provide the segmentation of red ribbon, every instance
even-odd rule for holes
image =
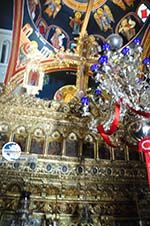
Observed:
[[[116,147],[116,145],[112,144],[112,143],[109,137],[105,132],[102,125],[98,125],[97,129],[104,140],[108,145],[112,147]]]
[[[103,138],[107,144],[113,147],[116,147],[116,145],[113,145],[109,137],[111,135],[116,131],[119,123],[120,115],[120,104],[117,102],[115,105],[115,109],[114,118],[110,126],[110,129],[107,131],[105,131],[103,125],[101,124],[98,125],[97,128],[98,131]]]
[[[150,137],[146,137],[144,138],[138,143],[139,149],[138,148],[139,152],[143,152],[145,156],[146,164],[148,179],[148,184],[150,189]]]
[[[138,109],[138,111],[133,108],[132,108],[128,105],[127,105],[133,112],[146,118],[150,118],[150,112],[139,111]]]

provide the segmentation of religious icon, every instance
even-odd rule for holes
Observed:
[[[125,160],[125,153],[123,148],[115,148],[114,151],[114,156],[115,160]]]
[[[76,91],[77,91],[75,86],[73,85],[66,85],[57,90],[54,96],[54,99],[60,101],[65,101],[63,102],[68,103],[75,97]]]
[[[52,35],[51,40],[50,40],[53,46],[54,47],[58,49],[62,48],[64,46],[64,42],[65,36],[61,29],[60,29],[58,26],[55,30],[54,34]]]
[[[83,15],[79,12],[76,12],[74,16],[74,18],[70,17],[70,23],[69,24],[72,29],[73,29],[72,34],[77,35],[79,34],[82,23],[81,16]]]
[[[27,136],[25,135],[18,134],[14,134],[13,141],[17,143],[18,145],[19,143],[19,147],[20,146],[22,151],[24,152],[26,148],[27,138]]]
[[[62,149],[62,144],[61,140],[55,140],[57,141],[52,141],[49,143],[48,150],[48,154],[51,155],[61,155]]]
[[[59,101],[63,100],[63,95],[61,91],[57,91],[57,93],[55,94],[55,98],[58,102]]]
[[[106,144],[99,144],[98,150],[99,154],[99,158],[102,159],[110,159],[110,152],[109,147],[106,146]]]
[[[44,73],[42,71],[40,67],[40,65],[35,65],[34,66],[35,62],[32,62],[28,64],[27,65],[24,77],[23,86],[25,88],[26,88],[28,94],[33,95],[38,94],[39,90],[42,90],[43,84]],[[37,66],[37,68],[35,67]]]
[[[106,4],[104,7],[105,8],[99,8],[94,14],[94,18],[101,30],[106,31],[111,30],[112,28],[111,23],[114,22],[114,19],[110,9]]]
[[[55,18],[58,13],[61,9],[61,1],[59,0],[46,0],[45,4],[43,4],[47,6],[47,7],[44,12],[50,17],[51,17]]]
[[[80,146],[79,141],[75,140],[71,140],[67,139],[66,142],[66,156],[77,157],[78,155],[78,151]]]
[[[38,45],[36,41],[27,41],[29,42],[24,42],[20,47],[19,58],[19,62],[17,63],[22,64],[28,63],[27,62],[34,54],[36,55],[38,51]]]
[[[43,139],[39,139],[35,137],[33,139],[32,137],[31,144],[31,153],[40,154],[44,153],[43,152],[44,140]]]
[[[39,82],[39,79],[40,75],[38,71],[35,71],[31,69],[29,73],[28,80],[28,85],[37,86]]]
[[[94,157],[94,144],[93,144],[89,142],[84,142],[83,145],[82,156],[85,158],[89,158],[93,159]]]
[[[130,18],[132,17],[127,17],[125,18],[121,21],[119,26],[118,31],[120,33],[126,38],[127,38],[128,42],[135,34],[135,30],[136,22],[132,19]]]

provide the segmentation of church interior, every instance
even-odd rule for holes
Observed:
[[[0,176],[0,226],[150,226],[150,107],[150,0],[13,0],[11,1],[2,1],[0,9]]]

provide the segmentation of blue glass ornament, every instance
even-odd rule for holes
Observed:
[[[130,50],[129,47],[124,47],[121,51],[121,52],[123,55],[127,55],[128,54]]]
[[[92,66],[91,64],[90,70],[93,72],[97,72],[99,69],[99,65],[97,64],[93,64]]]
[[[143,60],[143,64],[148,65],[146,64],[150,64],[150,58],[146,58]]]
[[[141,39],[139,38],[135,38],[134,41],[135,44],[138,45],[141,43]]]
[[[82,106],[83,105],[88,105],[89,103],[89,98],[87,96],[83,96],[81,99]]]
[[[96,89],[95,92],[95,93],[97,96],[101,95],[102,91],[100,89]]]
[[[102,46],[102,49],[105,51],[110,50],[110,45],[108,43],[104,43]]]
[[[108,56],[102,55],[104,56],[100,56],[100,58],[98,60],[99,63],[102,64],[108,63]]]

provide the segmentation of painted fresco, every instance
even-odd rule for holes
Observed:
[[[66,0],[62,1],[50,0],[42,1],[32,0],[27,1],[27,6],[28,12],[26,12],[26,16],[30,17],[32,26],[35,26],[38,31],[48,42],[52,48],[57,49],[66,49],[70,48],[70,43],[74,43],[76,37],[78,37],[80,32],[81,28],[85,15],[85,11],[83,8],[87,5],[87,1],[80,1],[76,0],[72,1]],[[92,34],[100,36],[105,39],[111,34],[115,32],[123,33],[121,30],[121,26],[126,26],[124,22],[128,23],[129,28],[133,26],[136,32],[132,32],[132,35],[128,35],[124,31],[124,44],[126,44],[130,39],[135,37],[142,27],[144,23],[139,15],[138,10],[139,6],[137,5],[136,1],[132,0],[108,1],[100,1],[95,1],[91,14],[90,18],[90,22],[88,26],[88,35]],[[144,12],[142,13],[143,17],[148,17],[148,13]],[[131,12],[130,18],[126,17],[129,11]],[[148,7],[148,3],[146,2],[144,7]],[[127,18],[127,22],[124,20]],[[130,25],[131,21],[133,23]]]

